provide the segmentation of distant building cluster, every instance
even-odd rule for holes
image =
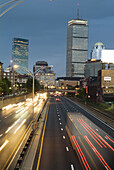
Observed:
[[[34,72],[36,72],[36,76],[35,76],[36,78],[39,82],[41,86],[44,86],[44,88],[52,88],[50,89],[55,88],[55,75],[54,71],[51,70],[53,66],[48,66],[48,63],[45,61],[37,61],[35,65],[33,67]]]
[[[105,49],[105,48],[103,44],[104,43],[98,42],[94,45],[94,47],[91,52],[91,57],[87,62],[86,60],[85,69],[85,78],[87,82],[87,96],[90,96],[91,99],[95,101],[113,101],[114,99],[114,50]]]

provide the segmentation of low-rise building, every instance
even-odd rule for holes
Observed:
[[[55,88],[55,75],[54,71],[51,70],[53,66],[48,66],[48,63],[45,61],[38,61],[37,60],[36,65],[33,66],[33,69],[35,73],[36,71],[35,77],[39,82],[41,86],[44,86],[44,88],[50,88],[48,89]]]
[[[86,95],[87,95],[86,97],[91,99],[91,100],[100,102],[107,101],[114,101],[114,70],[100,70],[98,73],[98,77],[89,77],[87,80],[87,85],[86,89],[87,87]]]
[[[23,75],[19,74],[17,77],[17,82],[20,84],[26,84],[28,79],[28,75],[24,74]]]
[[[114,70],[100,70],[98,74],[98,92],[101,102],[102,100],[109,101],[114,101]]]
[[[98,71],[103,69],[104,70],[114,70],[114,63],[104,63],[100,60],[96,60],[95,58],[95,60],[91,59],[92,60],[88,60],[86,63],[85,68],[85,78],[94,77],[98,77]]]
[[[56,88],[59,89],[64,89],[75,88],[73,89],[78,88],[79,88],[81,84],[82,83],[80,83],[83,78],[77,77],[58,77],[56,80]]]
[[[6,67],[6,69],[3,73],[3,78],[5,78],[9,79],[10,82],[11,80],[11,84],[13,88],[15,88],[17,84],[17,79],[18,73],[15,71],[14,70],[10,65],[7,69]]]

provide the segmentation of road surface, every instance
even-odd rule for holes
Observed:
[[[114,141],[110,134],[113,135],[111,127],[108,126],[96,118],[90,114],[85,110],[75,103],[68,99],[63,97],[51,97],[50,104],[46,126],[45,133],[43,141],[42,149],[41,151],[41,147],[37,150],[41,152],[41,158],[37,152],[35,160],[33,169],[48,170],[65,170],[69,169],[73,170],[75,169],[79,170],[84,169],[113,169],[114,145]],[[72,148],[71,142],[65,128],[68,123],[67,113],[72,113],[71,118],[75,121],[76,127],[74,128],[69,125],[71,127],[70,136],[72,140],[73,146]],[[56,98],[61,99],[58,101],[56,101]],[[105,126],[105,132],[102,128],[104,129]]]

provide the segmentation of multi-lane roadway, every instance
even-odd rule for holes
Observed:
[[[114,149],[114,141],[112,137],[113,135],[113,128],[112,128],[93,116],[88,112],[75,103],[68,99],[60,96],[58,101],[55,99],[59,97],[51,97],[50,104],[46,126],[44,139],[43,140],[43,145],[42,150],[40,150],[41,156],[37,153],[33,169],[48,170],[58,169],[63,170],[72,169],[70,170],[78,169],[76,170],[87,169],[114,169],[113,163]],[[68,124],[68,119],[67,114],[68,112],[71,119],[72,125]],[[70,140],[67,132],[69,132]],[[102,128],[104,129],[105,126],[105,132]],[[67,131],[65,130],[67,126]]]
[[[0,113],[0,169],[6,168],[6,164],[8,163],[8,167],[10,167],[10,165],[12,162],[14,158],[13,158],[18,152],[19,148],[19,144],[21,148],[22,137],[23,138],[25,134],[25,133],[28,128],[32,128],[33,112],[33,105],[32,98],[29,99],[28,98],[25,102],[21,102],[13,105],[9,105],[1,109],[3,110]],[[34,100],[34,113],[35,111],[34,117],[37,115],[42,108],[44,103],[43,99],[39,99],[37,95]]]
[[[41,138],[41,145],[38,145],[38,148],[34,163],[33,169],[48,170],[65,170],[69,169],[73,170],[90,169],[114,169],[113,163],[114,151],[114,129],[105,123],[101,121],[90,112],[73,102],[67,98],[63,97],[51,97],[50,100],[49,109],[47,113]],[[19,103],[15,105],[11,105],[4,109],[0,114],[0,169],[3,169],[4,165],[8,164],[7,168],[11,169],[11,165],[13,161],[13,157],[18,156],[18,151],[19,141],[21,144],[21,139],[29,126],[33,119],[33,111],[32,102],[30,98],[25,102]],[[39,109],[42,104],[43,100],[39,101],[37,97],[34,102],[35,116],[39,111]],[[43,134],[45,136],[42,138]]]

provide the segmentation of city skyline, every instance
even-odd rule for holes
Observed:
[[[76,15],[77,11],[76,10],[78,1],[72,0],[62,0],[64,1],[57,0],[52,2],[47,0],[39,1],[40,2],[35,1],[35,3],[29,2],[25,0],[24,2],[16,7],[0,18],[1,19],[0,44],[1,49],[0,52],[0,61],[4,63],[3,67],[6,68],[10,63],[12,56],[12,47],[11,45],[13,37],[18,37],[26,39],[29,39],[30,43],[29,62],[29,70],[32,70],[32,66],[34,65],[37,60],[43,60],[48,61],[49,65],[53,64],[57,76],[66,76],[66,51],[67,29],[67,22],[77,17]],[[100,2],[91,2],[88,0],[85,2],[81,0],[78,2],[80,3],[79,12],[80,16],[86,20],[88,20],[89,28],[89,48],[88,57],[90,57],[90,53],[92,48],[95,43],[99,41],[103,43],[107,49],[113,49],[114,45],[114,37],[112,36],[114,33],[114,23],[112,22],[114,18],[114,13],[113,9],[114,5],[114,2],[111,0],[110,3],[106,1]],[[0,3],[2,4],[4,1],[2,0]]]

